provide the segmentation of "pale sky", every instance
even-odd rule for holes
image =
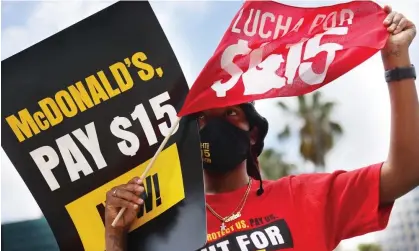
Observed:
[[[345,133],[327,159],[328,171],[339,169],[349,170],[385,160],[388,151],[390,123],[389,100],[387,88],[383,74],[381,60],[378,54],[337,80],[321,89],[325,98],[335,101],[339,104],[332,118],[343,125]],[[242,3],[241,1],[168,1],[152,1],[152,6],[175,52],[190,86],[217,46],[226,29]],[[1,59],[8,57],[108,6],[115,1],[96,1],[2,1],[1,16]],[[2,149],[1,158],[1,185],[2,195],[1,218],[2,223],[35,218],[41,215],[39,207]],[[298,129],[299,121],[290,120],[275,105],[278,99],[257,101],[257,107],[270,123],[270,131],[266,140],[266,145],[287,152],[286,158],[301,166],[305,170],[309,170],[309,165],[303,163],[298,155],[298,138],[294,137],[288,144],[280,144],[277,140],[276,136],[286,123],[291,122]],[[399,0],[392,3],[394,9],[403,13],[419,27],[419,1]],[[282,1],[288,5],[303,6],[316,6],[329,5],[343,1],[289,1]],[[374,233],[343,242],[344,247],[353,247],[359,242],[374,240]],[[419,65],[419,38],[417,37],[411,47],[411,59],[414,64]],[[296,105],[295,98],[284,98],[285,102],[292,106]],[[389,3],[391,0],[378,2]]]

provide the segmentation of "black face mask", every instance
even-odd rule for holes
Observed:
[[[201,150],[203,162],[203,168],[208,171],[219,174],[224,174],[234,169],[239,164],[245,160],[248,155],[250,144],[250,135],[248,131],[245,131],[220,118],[211,119],[200,132],[201,142]]]

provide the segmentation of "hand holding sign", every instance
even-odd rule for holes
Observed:
[[[111,189],[107,192],[106,199],[105,224],[108,228],[111,222],[115,219],[119,211],[123,207],[127,209],[121,220],[117,222],[117,224],[113,227],[118,228],[127,229],[132,223],[136,217],[140,206],[144,204],[144,200],[140,198],[144,191],[143,180],[137,177],[131,180],[126,184],[120,185]]]
[[[178,125],[180,121],[180,118],[178,118],[174,123],[171,128],[169,133],[168,133],[163,141],[160,145],[158,149],[154,155],[152,159],[149,163],[141,176],[142,181],[143,180],[155,162],[158,156],[161,152],[165,146],[170,137],[177,129]],[[114,227],[116,227],[118,222],[123,215],[127,207],[123,207],[118,213],[114,219],[111,225]]]

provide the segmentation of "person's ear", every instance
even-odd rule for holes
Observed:
[[[256,144],[258,137],[258,129],[255,125],[250,131],[250,143],[252,146]]]

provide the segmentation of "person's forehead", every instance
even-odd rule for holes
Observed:
[[[238,105],[233,105],[235,106],[231,106],[225,107],[209,109],[202,112],[205,114],[208,115],[215,115],[222,114],[227,110],[232,109],[242,111],[241,107]]]

